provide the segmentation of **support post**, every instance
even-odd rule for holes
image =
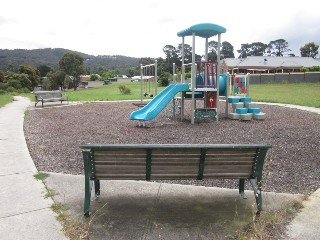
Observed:
[[[195,112],[196,103],[195,102],[195,83],[196,85],[195,77],[196,73],[195,58],[195,32],[193,32],[192,35],[192,62],[191,77],[191,81],[192,95],[192,99],[191,116],[191,124],[194,124]]]

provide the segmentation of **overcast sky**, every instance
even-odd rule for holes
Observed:
[[[235,56],[238,56],[237,50],[245,43],[262,42],[267,44],[271,41],[279,39],[285,39],[296,56],[300,56],[299,48],[310,42],[320,43],[320,2],[312,0],[306,0],[295,3],[291,1],[271,0],[266,1],[250,0],[226,0],[222,1],[206,0],[190,1],[170,0],[113,0],[57,0],[53,1],[39,0],[10,0],[1,3],[0,20],[0,49],[64,48],[94,55],[121,55],[133,57],[165,57],[162,48],[166,45],[172,45],[176,47],[181,43],[181,38],[177,37],[177,32],[198,23],[212,23],[220,25],[226,28],[227,32],[222,35],[222,41],[227,41],[233,45]],[[196,38],[196,53],[202,56],[204,48],[204,39]],[[186,37],[186,43],[191,44],[191,37]],[[208,39],[217,41],[216,37]]]

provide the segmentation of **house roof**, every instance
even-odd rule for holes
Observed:
[[[211,23],[200,23],[202,24],[197,24],[178,32],[177,35],[180,37],[188,36],[192,36],[192,35],[194,32],[196,36],[205,38],[209,38],[214,36],[220,33],[225,33],[227,29],[219,25]]]
[[[295,68],[308,67],[319,66],[320,62],[317,60],[310,57],[284,57],[264,56],[249,56],[249,57],[241,59],[229,58],[224,59],[225,62],[228,67],[252,68],[287,68]]]

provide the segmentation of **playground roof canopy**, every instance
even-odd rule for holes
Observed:
[[[194,32],[196,36],[204,38],[209,38],[214,36],[220,33],[225,33],[227,29],[219,25],[211,23],[200,23],[202,24],[197,24],[190,27],[184,30],[178,32],[177,35],[180,37],[188,36],[192,36],[193,32]]]

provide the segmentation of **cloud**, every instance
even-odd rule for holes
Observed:
[[[222,41],[229,41],[234,47],[234,52],[237,56],[237,51],[243,43],[261,42],[266,43],[281,38],[287,40],[291,48],[298,48],[311,41],[318,41],[319,37],[320,16],[314,12],[316,8],[311,6],[315,6],[311,0],[305,0],[303,5],[276,0],[270,0],[266,3],[252,0],[240,1],[227,0],[220,2],[209,0],[202,0],[193,5],[180,1],[172,1],[168,4],[157,0],[142,0],[138,1],[124,0],[111,1],[95,0],[88,1],[80,0],[57,0],[48,7],[43,1],[37,0],[22,1],[18,0],[10,0],[3,5],[0,15],[0,35],[8,37],[10,41],[0,38],[0,47],[5,48],[28,48],[32,46],[37,49],[42,46],[51,47],[60,47],[95,55],[123,55],[137,57],[164,57],[162,49],[167,44],[178,46],[181,42],[181,38],[177,37],[177,32],[195,24],[206,22],[216,23],[228,29],[222,36]],[[202,39],[197,39],[196,52],[201,55],[204,50],[204,44]],[[186,38],[186,43],[191,44],[191,38]]]

